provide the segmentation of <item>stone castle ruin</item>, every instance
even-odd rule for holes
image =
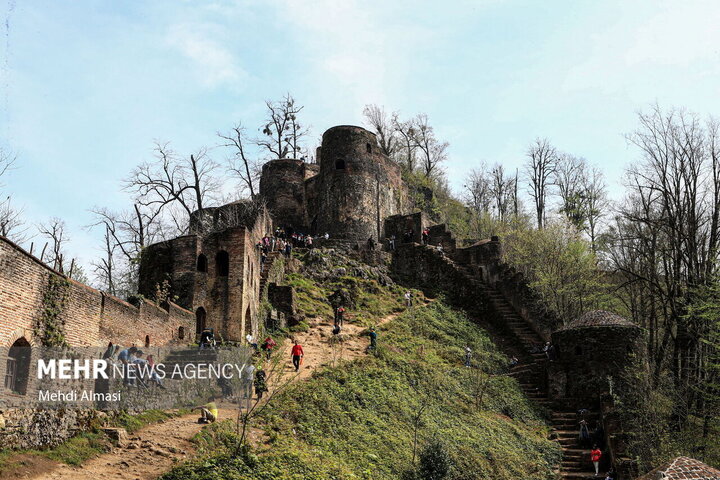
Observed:
[[[385,218],[406,212],[408,191],[402,180],[400,168],[381,153],[374,135],[361,127],[339,126],[326,130],[314,165],[293,159],[272,160],[263,167],[260,192],[267,209],[259,202],[237,202],[192,213],[189,234],[146,247],[140,261],[139,294],[131,303],[67,278],[9,240],[0,237],[0,374],[5,379],[0,398],[0,443],[5,446],[33,447],[61,441],[82,425],[81,415],[68,409],[47,414],[31,407],[40,387],[27,377],[38,355],[36,346],[105,347],[109,342],[127,347],[134,345],[152,354],[162,346],[176,346],[170,357],[185,358],[188,346],[206,326],[212,328],[221,340],[243,344],[248,333],[258,337],[263,331],[268,301],[290,313],[294,311],[292,290],[279,284],[284,271],[282,259],[274,254],[262,274],[256,244],[278,226],[290,231],[316,235],[329,234],[336,242],[359,243],[384,239]],[[54,435],[26,435],[40,423]],[[81,386],[98,392],[98,384]],[[177,397],[187,392],[172,392]]]
[[[257,336],[262,328],[259,318],[261,299],[268,295],[260,290],[261,278],[257,243],[278,226],[290,232],[324,236],[325,232],[335,241],[350,243],[381,242],[385,237],[386,219],[405,212],[408,207],[407,188],[402,179],[400,167],[381,153],[374,134],[360,127],[352,126],[335,126],[324,133],[315,164],[295,159],[280,159],[268,161],[263,167],[260,182],[260,194],[269,212],[238,202],[193,213],[191,220],[191,234],[150,246],[144,251],[140,271],[140,294],[151,296],[159,284],[168,280],[172,297],[180,306],[195,313],[196,321],[194,332],[198,333],[205,327],[211,327],[226,340],[241,342],[248,333]]]
[[[159,305],[144,299],[134,305],[66,278],[6,239],[0,238],[0,371],[6,385],[0,398],[20,400],[32,392],[32,386],[13,383],[18,369],[28,367],[20,348],[44,343],[48,330],[56,333],[70,346],[102,346],[111,341],[128,346],[189,345],[205,327],[213,328],[222,340],[243,344],[246,335],[262,336],[270,308],[293,312],[293,289],[282,286],[283,257],[273,252],[261,273],[257,243],[277,228],[318,237],[329,234],[328,244],[367,252],[388,247],[386,240],[394,235],[397,247],[391,252],[394,280],[446,297],[499,329],[521,358],[511,372],[528,396],[552,412],[551,420],[564,451],[560,473],[563,478],[582,478],[583,462],[576,449],[575,412],[579,406],[589,409],[591,417],[602,423],[607,434],[608,459],[629,479],[634,475],[631,461],[624,457],[621,428],[607,395],[626,369],[643,363],[645,331],[620,316],[600,311],[590,312],[564,326],[533,293],[523,276],[502,262],[502,245],[497,237],[461,247],[445,225],[434,225],[424,212],[412,212],[408,192],[399,167],[380,151],[374,134],[358,126],[334,126],[325,132],[314,164],[295,159],[273,159],[263,166],[260,181],[261,202],[237,202],[192,213],[189,234],[149,246],[143,253],[140,266],[139,293],[145,298],[157,298],[158,290],[166,293]],[[16,409],[0,412],[0,439],[7,445],[42,445],[20,441],[18,432],[30,427],[29,412]],[[80,420],[66,420],[60,436],[68,436]],[[536,347],[552,342],[552,359]],[[420,231],[429,230],[429,245],[422,245]],[[10,428],[15,436],[4,434]]]
[[[326,131],[322,137],[322,145],[317,151],[316,164],[307,164],[300,160],[284,159],[268,161],[263,167],[260,183],[260,192],[278,226],[312,235],[330,234],[330,238],[363,242],[371,238],[377,242],[385,238],[384,220],[393,215],[405,213],[408,207],[408,190],[401,177],[401,168],[381,152],[374,134],[360,127],[350,126],[336,126]]]

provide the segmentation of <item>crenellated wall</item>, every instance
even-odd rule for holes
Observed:
[[[110,342],[125,346],[137,345],[143,349],[148,341],[152,345],[184,344],[193,339],[181,338],[180,332],[194,329],[194,314],[170,302],[165,309],[145,300],[137,307],[118,298],[69,279],[48,267],[39,260],[4,237],[0,237],[0,377],[6,378],[9,357],[13,358],[17,366],[15,390],[11,390],[3,386],[0,390],[0,418],[3,426],[0,430],[0,447],[24,448],[54,445],[91,425],[97,415],[93,411],[70,408],[58,409],[39,409],[34,406],[40,384],[26,373],[39,357],[39,349],[30,347],[42,347],[49,323],[55,327],[54,342],[64,343],[72,347],[98,347],[99,351]],[[85,390],[93,390],[92,381],[78,381],[77,388]]]
[[[31,345],[36,344],[38,328],[42,322],[43,310],[48,306],[45,298],[52,277],[61,281],[53,283],[61,286],[65,300],[59,316],[65,341],[72,346],[104,346],[110,341],[124,345],[144,345],[146,336],[150,337],[151,343],[166,344],[181,341],[178,337],[179,327],[189,328],[194,325],[193,313],[172,303],[165,310],[148,301],[136,307],[118,298],[72,280],[51,269],[27,252],[4,237],[0,237],[0,346],[9,346],[19,338],[25,337]],[[4,369],[4,364],[0,363],[0,370]]]

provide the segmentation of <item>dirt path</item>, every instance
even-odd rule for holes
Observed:
[[[309,378],[313,372],[321,368],[335,365],[344,361],[350,361],[366,355],[369,339],[367,335],[362,335],[368,329],[348,322],[353,318],[348,319],[343,326],[338,338],[333,339],[333,324],[321,318],[316,318],[309,321],[309,331],[294,334],[293,338],[297,340],[303,348],[304,354],[303,362],[295,380],[303,380]],[[287,358],[286,372],[293,372],[293,368],[291,363],[290,350],[292,346],[292,339],[286,339],[280,350]],[[378,322],[378,326],[386,323],[397,317],[400,313],[393,313],[383,318]]]
[[[43,473],[43,475],[19,478],[84,480],[109,479],[138,479],[147,480],[154,479],[177,463],[188,458],[193,452],[193,446],[189,440],[202,426],[197,423],[197,413],[171,419],[167,421],[149,426],[130,435],[125,447],[118,447],[109,452],[87,461],[83,465],[76,467],[60,464],[55,471]]]
[[[202,429],[203,425],[197,423],[198,414],[194,413],[145,427],[129,436],[129,440],[124,447],[118,447],[109,452],[88,460],[81,466],[75,467],[63,464],[56,464],[40,457],[22,459],[23,468],[13,469],[12,478],[39,480],[95,480],[99,479],[152,480],[171,469],[174,465],[192,458],[196,450],[189,440]],[[287,355],[285,370],[293,376],[293,381],[308,379],[313,372],[321,368],[334,365],[342,361],[350,361],[365,355],[369,340],[367,336],[361,336],[365,328],[346,322],[339,339],[333,342],[332,325],[321,318],[310,320],[308,332],[298,333],[294,336],[304,348],[305,356],[299,374],[294,373],[289,354],[292,343],[288,338],[276,354]],[[220,405],[219,419],[234,419],[237,415],[237,405]],[[249,436],[251,443],[264,444],[264,431],[253,427]],[[386,323],[397,317],[400,313],[395,313],[382,318],[378,325]],[[37,468],[27,468],[28,463],[37,463]]]

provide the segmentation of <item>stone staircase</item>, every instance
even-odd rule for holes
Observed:
[[[262,297],[262,293],[267,283],[268,276],[274,262],[281,254],[279,251],[268,252],[263,270],[260,275],[259,290],[259,296]]]
[[[201,364],[216,363],[218,358],[218,354],[216,350],[212,349],[207,349],[199,350],[196,348],[190,349],[172,350],[162,362],[165,366],[165,370],[168,376],[165,378],[173,380],[177,378],[171,374],[178,365],[181,369],[190,364]]]
[[[519,363],[511,368],[510,375],[516,378],[525,395],[547,411],[552,429],[551,437],[559,443],[562,449],[562,460],[557,472],[558,478],[572,480],[595,478],[594,469],[589,457],[589,449],[581,447],[579,443],[579,419],[577,411],[580,407],[571,399],[559,399],[553,400],[548,397],[545,375],[547,356],[541,351],[544,341],[516,311],[501,292],[484,282],[479,273],[468,266],[455,263],[455,268],[475,290],[486,295],[498,317],[497,325],[504,325],[514,341],[514,348],[506,346],[509,350],[508,354],[517,356]],[[587,413],[584,418],[590,423],[598,418],[597,413]]]

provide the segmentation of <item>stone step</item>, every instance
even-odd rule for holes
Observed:
[[[582,480],[593,479],[597,480],[598,477],[593,474],[588,473],[572,472],[567,473],[560,473],[560,478],[566,480]]]

